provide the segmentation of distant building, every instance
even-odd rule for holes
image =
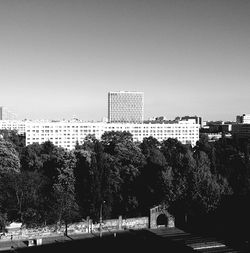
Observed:
[[[16,130],[18,134],[23,135],[24,135],[26,130],[26,126],[25,121],[17,120],[0,120],[0,130]]]
[[[10,110],[9,111],[7,107],[1,106],[0,109],[0,120],[16,120],[16,115],[12,112]]]
[[[236,118],[236,123],[242,123],[243,121],[243,119],[241,115],[237,115]]]
[[[250,124],[243,123],[241,124],[236,124],[232,125],[232,136],[237,140],[249,140],[250,142]]]
[[[161,116],[160,117],[156,117],[148,119],[149,120],[144,120],[144,123],[147,124],[147,123],[154,124],[172,124],[176,123],[177,124],[181,122],[182,123],[189,123],[196,124],[200,125],[199,120],[198,121],[196,117],[191,117],[187,116],[183,117],[177,117],[173,120],[167,119],[165,117]]]
[[[199,126],[202,127],[202,118],[197,116],[185,116],[181,117],[181,120],[187,120],[194,119],[196,124],[197,124],[201,125]]]
[[[206,134],[208,137],[209,141],[215,141],[223,137],[226,138],[231,138],[232,136],[232,125],[236,124],[235,122],[231,122],[227,121],[228,122],[220,121],[209,121],[205,123],[207,124],[203,124],[203,127],[201,127],[200,132],[202,134]]]
[[[108,95],[108,122],[111,123],[143,123],[144,117],[144,93],[142,92],[120,91],[118,92],[109,92]]]
[[[178,120],[174,119],[176,120],[165,119],[167,118],[161,116],[159,117],[152,117],[147,120],[144,120],[145,125],[146,124],[150,123],[151,124],[166,124],[173,123],[177,123],[181,120],[180,119]]]
[[[94,122],[71,122],[69,121],[53,122],[26,121],[26,145],[28,145],[36,142],[40,144],[50,140],[54,145],[71,150],[75,148],[76,143],[82,144],[84,141],[86,136],[90,135],[94,135],[96,139],[101,139],[101,137],[105,132],[114,131],[127,131],[131,133],[134,141],[142,142],[143,138],[151,136],[155,138],[160,142],[169,138],[175,138],[184,144],[190,144],[194,147],[199,139],[199,125],[194,123],[191,119],[190,121],[181,121],[177,123],[161,124],[149,124],[141,123],[143,124],[127,123],[116,123]]]
[[[232,124],[218,124],[214,123],[212,124],[208,124],[204,126],[201,128],[201,132],[212,133],[227,133],[231,132],[232,128]]]
[[[250,124],[250,114],[245,114],[241,115],[237,115],[236,118],[236,122],[239,123],[246,124]]]

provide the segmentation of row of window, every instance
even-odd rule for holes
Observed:
[[[150,129],[152,130],[132,130],[129,132],[134,133],[176,133],[176,134],[180,133],[185,134],[190,134],[195,133],[198,131],[190,130],[179,130],[173,129],[165,130],[167,129],[161,130],[156,130]],[[33,133],[69,133],[69,131],[65,130],[30,130],[25,131],[28,133],[32,132]],[[70,131],[70,133],[93,133],[98,132],[102,133],[105,131],[97,130],[93,129],[93,130],[79,130]]]
[[[156,129],[175,128],[182,129],[186,128],[186,129],[190,128],[197,129],[198,127],[199,126],[191,125],[181,125],[175,124],[177,125],[171,124],[170,123],[167,127],[166,125],[162,126],[163,125],[157,126],[153,125],[143,126],[104,126],[86,125],[63,125],[65,126],[59,125],[39,125],[33,126],[27,125],[26,127],[27,129],[40,128],[56,128],[54,129],[61,128],[67,128],[65,129],[72,128],[96,128],[109,130],[114,129],[120,130],[125,129]]]

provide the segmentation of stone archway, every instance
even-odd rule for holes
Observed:
[[[156,220],[156,223],[157,227],[162,226],[163,226],[167,227],[168,225],[168,218],[165,214],[161,213],[163,214],[159,214]]]
[[[175,227],[175,220],[173,216],[168,212],[167,207],[163,205],[160,205],[150,209],[150,228],[156,228],[160,226],[171,227]]]

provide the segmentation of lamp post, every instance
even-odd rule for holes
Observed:
[[[102,214],[103,204],[106,202],[104,201],[101,202],[100,211],[100,237],[102,237],[102,217],[103,219]]]

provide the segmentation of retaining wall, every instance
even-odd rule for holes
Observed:
[[[93,223],[91,219],[81,222],[69,224],[67,226],[67,231],[68,235],[72,234],[85,233],[96,233],[100,232],[100,228],[103,232],[116,231],[114,230],[134,229],[149,228],[149,217],[144,217],[132,218],[124,219],[123,220],[121,216],[117,219],[112,219],[104,220],[102,224],[98,223]],[[66,229],[65,225],[52,225],[48,226],[33,228],[27,228],[21,227],[20,229],[16,229],[10,230],[1,236],[1,240],[15,240],[35,238],[39,238],[51,236],[64,235]]]

